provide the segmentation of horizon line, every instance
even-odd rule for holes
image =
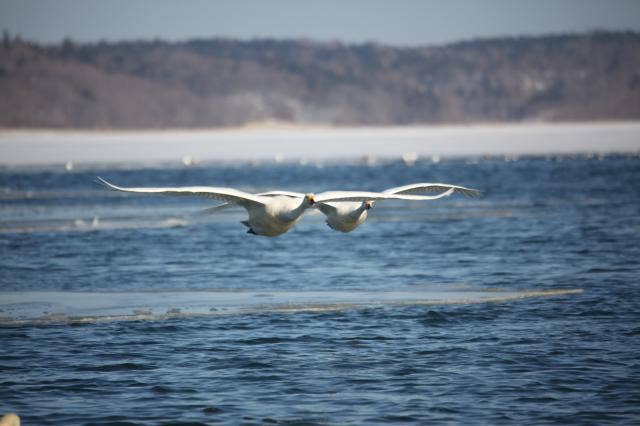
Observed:
[[[441,43],[396,44],[373,40],[359,41],[347,41],[339,39],[326,39],[307,37],[282,37],[262,36],[236,37],[220,35],[189,37],[177,39],[156,37],[125,38],[117,39],[104,38],[89,40],[81,40],[66,36],[57,41],[45,41],[26,38],[19,33],[13,34],[7,29],[2,29],[3,41],[16,42],[22,42],[27,44],[48,47],[62,46],[66,43],[88,46],[129,44],[134,43],[160,43],[174,45],[186,44],[205,41],[224,41],[244,43],[266,42],[279,43],[308,43],[317,45],[354,47],[369,46],[405,49],[448,47],[474,43],[510,40],[532,40],[536,39],[606,35],[631,35],[640,36],[640,31],[631,29],[614,29],[616,30],[594,28],[586,31],[551,32],[531,34],[512,34],[472,37],[459,39]]]

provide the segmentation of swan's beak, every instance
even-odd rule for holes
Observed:
[[[368,201],[366,202],[365,203],[365,209],[368,210],[372,208],[373,206],[373,201]]]
[[[305,197],[310,206],[312,206],[316,203],[315,202],[314,194],[309,193],[308,195],[307,193]]]

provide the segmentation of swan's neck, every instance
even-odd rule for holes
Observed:
[[[310,206],[308,202],[305,198],[303,198],[300,204],[285,215],[288,220],[291,221],[298,219]]]
[[[358,217],[365,211],[366,211],[366,202],[362,202],[358,208],[353,211],[352,215],[357,218]]]

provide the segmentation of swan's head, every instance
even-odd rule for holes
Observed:
[[[313,193],[309,193],[305,195],[305,199],[309,206],[313,206],[315,204],[315,200],[314,195]]]
[[[374,204],[374,201],[368,201],[366,202],[365,203],[365,209],[368,210],[372,208]]]

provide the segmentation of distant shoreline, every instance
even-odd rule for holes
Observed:
[[[579,120],[571,121],[533,121],[511,122],[491,122],[447,123],[425,124],[391,125],[339,125],[328,123],[302,123],[268,120],[247,123],[242,125],[230,126],[197,127],[131,128],[68,128],[46,127],[0,127],[0,140],[6,133],[84,133],[90,134],[95,133],[133,134],[146,133],[181,132],[187,133],[212,132],[265,131],[272,130],[314,131],[337,130],[343,130],[352,131],[361,129],[386,130],[459,128],[485,128],[510,127],[514,128],[544,126],[588,126],[640,124],[640,120],[604,120],[590,121]]]
[[[412,159],[430,157],[497,155],[533,155],[583,153],[640,153],[640,121],[608,121],[604,122],[518,123],[483,123],[456,125],[353,127],[287,125],[282,123],[264,123],[247,126],[206,129],[86,130],[52,129],[0,129],[0,165],[7,166],[70,164],[102,164],[121,163],[134,164],[183,163],[188,165],[200,162],[233,161],[321,161],[396,158]]]

